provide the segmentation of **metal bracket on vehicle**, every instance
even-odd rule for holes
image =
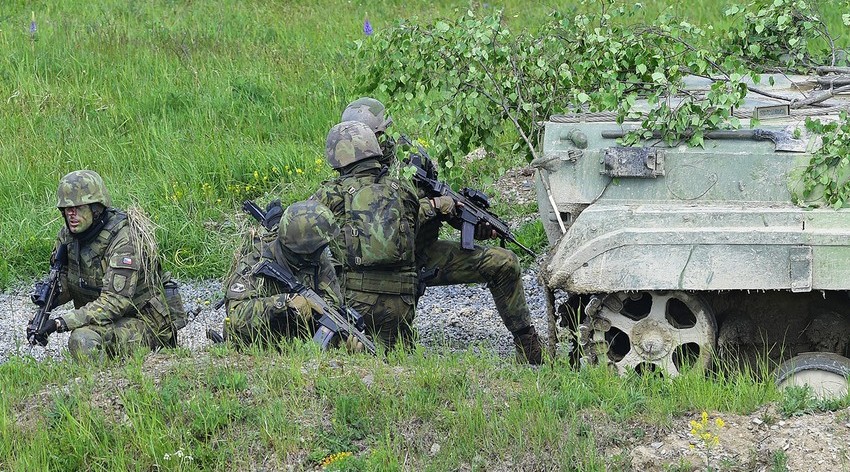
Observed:
[[[564,162],[570,162],[575,163],[583,156],[584,152],[579,149],[571,149],[567,150],[558,150],[548,151],[544,153],[542,158],[537,162],[533,161],[531,165],[537,167],[545,167],[547,170],[554,171],[558,170],[557,164]]]
[[[600,173],[614,177],[654,178],[664,175],[664,152],[660,149],[641,147],[613,147],[605,149],[602,163],[604,168]]]
[[[791,287],[791,292],[810,292],[812,289],[812,260],[813,262],[812,249],[810,246],[792,246],[789,251],[789,264]]]

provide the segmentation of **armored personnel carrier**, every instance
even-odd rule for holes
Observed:
[[[804,128],[805,117],[835,121],[840,110],[850,110],[850,95],[839,93],[815,107],[797,107],[789,100],[803,100],[819,90],[818,78],[777,76],[762,79],[760,87],[768,95],[749,92],[744,106],[733,113],[741,119],[741,129],[709,132],[701,148],[650,139],[630,148],[621,145],[624,133],[639,126],[639,122],[616,123],[614,114],[598,113],[553,116],[546,122],[542,152],[534,162],[540,215],[552,248],[542,276],[550,292],[550,332],[558,332],[551,349],[567,351],[579,362],[607,363],[620,370],[653,370],[675,375],[688,364],[738,365],[773,373],[781,386],[802,382],[828,394],[846,392],[850,360],[850,210],[819,206],[817,201],[795,204],[791,195],[820,140]],[[707,89],[710,81],[693,77],[686,82],[691,94]],[[752,116],[759,118],[756,128],[749,127]]]

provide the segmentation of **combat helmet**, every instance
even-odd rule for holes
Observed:
[[[278,237],[280,244],[295,254],[303,255],[312,254],[321,249],[328,244],[339,235],[340,229],[335,220],[333,213],[326,207],[317,201],[313,200],[306,200],[293,203],[287,207],[282,216],[278,230]]]
[[[341,117],[341,121],[358,121],[367,125],[376,135],[385,132],[388,126],[392,123],[392,119],[386,115],[386,108],[381,102],[373,98],[367,97],[362,97],[350,103],[343,112]]]
[[[325,156],[330,166],[334,169],[340,169],[353,163],[372,158],[382,157],[383,154],[374,132],[366,124],[356,121],[344,121],[331,128],[326,139]]]
[[[110,207],[112,202],[103,180],[99,174],[94,171],[88,170],[77,170],[69,173],[60,179],[57,191],[57,208],[61,209],[95,203],[100,203],[106,207]]]

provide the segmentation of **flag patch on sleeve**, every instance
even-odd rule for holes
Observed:
[[[133,264],[133,261],[131,257],[123,257],[121,261],[122,264],[125,265],[129,266]]]

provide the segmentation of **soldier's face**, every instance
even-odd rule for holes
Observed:
[[[62,208],[62,211],[68,227],[71,232],[76,234],[84,231],[92,225],[93,221],[93,213],[89,204],[79,206]]]

